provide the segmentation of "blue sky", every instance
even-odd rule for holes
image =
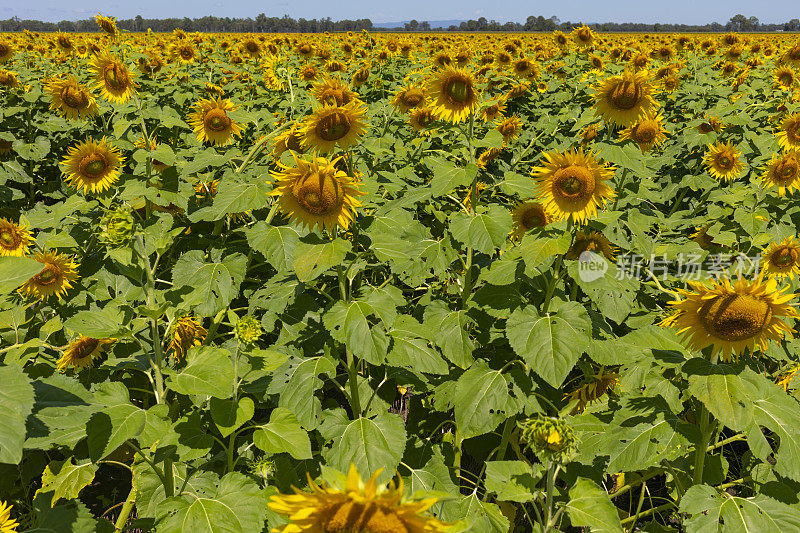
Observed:
[[[85,19],[100,11],[105,15],[121,18],[132,18],[139,14],[146,18],[219,16],[240,17],[253,17],[262,12],[270,16],[281,16],[287,14],[295,18],[317,18],[330,16],[333,20],[347,18],[369,18],[375,22],[398,21],[413,19],[424,20],[475,19],[482,16],[500,21],[524,21],[528,15],[556,16],[563,21],[603,22],[607,21],[660,22],[699,24],[716,21],[723,23],[736,13],[757,17],[763,22],[785,22],[792,18],[800,18],[800,3],[796,0],[764,0],[757,2],[750,0],[672,0],[662,1],[630,0],[561,0],[557,2],[497,0],[493,1],[479,0],[403,0],[396,2],[385,2],[369,0],[140,0],[133,2],[113,0],[0,0],[0,19],[15,17],[52,21]]]

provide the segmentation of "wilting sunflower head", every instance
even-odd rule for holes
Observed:
[[[427,91],[430,98],[434,112],[439,119],[453,123],[458,123],[467,119],[475,110],[478,104],[479,96],[476,86],[474,76],[468,71],[450,67],[437,72],[429,82]]]
[[[476,161],[476,166],[480,169],[485,169],[488,163],[496,158],[500,155],[502,151],[502,147],[491,147],[483,150],[478,157]],[[478,186],[479,190],[484,184],[479,181]],[[467,197],[469,199],[471,195],[471,189]]]
[[[392,101],[393,106],[402,113],[406,113],[412,109],[426,105],[426,97],[424,87],[414,84],[410,84],[400,88],[395,95]]]
[[[278,161],[283,153],[288,150],[301,154],[305,151],[302,145],[303,135],[301,131],[301,127],[299,123],[294,123],[290,128],[276,137],[273,146],[272,155],[274,160]]]
[[[785,150],[796,149],[800,149],[800,113],[796,113],[786,117],[782,122],[780,129],[776,135],[781,146]]]
[[[34,259],[43,265],[43,269],[37,274],[24,283],[19,289],[20,293],[45,301],[54,295],[61,299],[68,289],[72,287],[72,282],[78,279],[77,270],[78,266],[71,256],[51,251],[36,252]]]
[[[637,143],[643,153],[649,151],[654,147],[661,145],[666,138],[666,131],[663,126],[663,116],[660,114],[654,117],[648,114],[629,128],[621,130],[619,134],[621,140],[632,140]]]
[[[614,261],[618,249],[600,232],[595,231],[587,233],[578,230],[572,245],[565,255],[565,259],[572,260],[579,259],[584,252],[588,251],[603,255],[608,261]]]
[[[0,501],[0,533],[15,533],[20,524],[15,520],[11,519],[11,512],[12,506],[3,501]]]
[[[195,104],[195,111],[190,114],[188,122],[192,127],[199,141],[205,143],[210,143],[217,146],[224,146],[233,142],[234,138],[241,135],[242,127],[228,116],[228,112],[233,111],[237,108],[230,100],[217,98],[201,99]]]
[[[12,43],[6,40],[0,40],[0,64],[4,64],[11,60],[14,54],[15,49]]]
[[[576,402],[571,414],[575,414],[583,412],[588,405],[598,400],[606,394],[612,392],[615,387],[619,385],[619,375],[615,372],[606,372],[604,368],[599,371],[583,384],[572,392],[565,394],[565,399],[569,399],[570,402]]]
[[[778,187],[778,196],[783,196],[786,194],[792,194],[795,189],[800,189],[800,151],[796,150],[789,150],[780,154],[775,154],[767,164],[764,172],[761,176],[761,180],[765,187]]]
[[[100,357],[105,350],[106,346],[114,343],[117,339],[109,338],[93,338],[80,335],[80,337],[71,342],[57,362],[57,368],[60,372],[64,372],[68,367],[79,368],[86,368],[92,366],[94,359]]]
[[[792,280],[796,274],[800,273],[800,244],[795,237],[788,237],[780,242],[773,242],[767,249],[762,252],[762,257],[761,268],[765,275],[780,278],[787,277]]]
[[[358,95],[349,88],[339,77],[333,76],[332,77],[326,76],[322,81],[313,85],[311,92],[315,99],[322,105],[343,106],[358,99]]]
[[[594,123],[586,126],[579,132],[580,141],[583,146],[585,146],[596,139],[598,134],[599,128],[599,124]]]
[[[595,39],[595,35],[593,31],[589,27],[584,24],[579,27],[574,28],[572,33],[573,41],[577,46],[582,48],[587,47],[592,45]]]
[[[309,477],[309,492],[294,488],[295,494],[281,494],[273,495],[268,505],[271,510],[289,518],[290,522],[273,531],[285,533],[339,532],[344,533],[389,533],[398,532],[433,533],[446,531],[454,524],[442,522],[435,517],[422,515],[436,503],[437,498],[411,499],[406,496],[402,479],[396,487],[394,482],[379,486],[376,480],[383,469],[378,470],[364,483],[355,466],[351,464],[344,486],[337,482],[332,485],[325,483],[318,485]]]
[[[208,333],[199,320],[190,316],[184,316],[175,320],[170,327],[168,334],[170,341],[166,351],[171,353],[171,358],[177,360],[181,360],[191,346],[200,346]]]
[[[263,329],[259,320],[253,316],[247,315],[240,318],[234,327],[234,335],[238,341],[244,344],[251,344],[256,342],[263,333]]]
[[[519,440],[524,445],[524,449],[530,449],[544,462],[548,460],[563,462],[575,450],[577,442],[573,430],[563,419],[540,416],[527,419],[517,423],[520,431]]]
[[[533,201],[519,202],[512,212],[512,219],[514,228],[511,235],[513,239],[520,239],[529,231],[534,228],[543,228],[551,222],[551,218],[541,203]]]
[[[0,86],[2,86],[11,89],[19,88],[20,84],[16,72],[11,71],[4,69],[0,69]]]
[[[734,285],[727,279],[712,282],[710,287],[700,282],[690,282],[691,290],[679,289],[678,294],[684,298],[669,302],[674,313],[662,321],[660,325],[674,328],[690,349],[701,350],[710,346],[713,354],[720,353],[724,361],[728,361],[749,349],[751,353],[757,350],[765,351],[770,340],[779,340],[786,336],[792,337],[792,329],[780,317],[797,318],[798,314],[789,303],[796,295],[783,293],[785,289],[778,290],[775,277],[764,281],[762,272],[755,280],[748,281],[740,277]]]
[[[5,256],[26,256],[32,241],[31,233],[28,229],[28,225],[24,223],[17,224],[4,218],[0,218],[0,257]]]
[[[354,217],[355,208],[362,205],[356,198],[366,193],[361,192],[354,180],[343,171],[335,168],[340,159],[330,160],[320,157],[308,161],[294,154],[295,165],[290,167],[278,163],[282,170],[272,175],[275,179],[275,188],[271,195],[277,196],[281,211],[294,222],[312,229],[316,227],[331,229],[338,226],[346,230]]]
[[[710,228],[710,225],[705,225],[703,226],[695,227],[695,232],[690,235],[690,239],[699,245],[702,249],[707,250],[719,246],[708,233],[708,229]]]
[[[423,135],[429,135],[433,132],[436,119],[434,112],[430,107],[419,107],[411,110],[409,114],[408,122],[416,133]]]
[[[741,173],[744,166],[739,157],[740,153],[732,143],[718,143],[708,145],[708,150],[704,157],[704,162],[710,175],[719,181],[731,181],[737,178]]]
[[[133,235],[135,222],[130,210],[123,208],[107,209],[100,222],[100,235],[99,240],[108,246],[113,248],[126,246],[130,241]]]
[[[67,77],[53,80],[48,84],[47,89],[51,97],[50,109],[55,110],[69,120],[80,119],[96,115],[98,111],[95,99],[89,89],[79,84],[77,80],[72,74]]]
[[[773,78],[776,86],[790,91],[797,82],[797,75],[793,69],[789,67],[779,67],[773,71]]]
[[[118,59],[108,54],[101,54],[94,57],[91,63],[91,68],[93,72],[95,80],[94,87],[99,90],[102,96],[110,102],[123,103],[129,99],[135,88],[135,84],[126,66]]]
[[[503,142],[506,143],[514,140],[519,137],[522,129],[521,123],[519,118],[516,114],[512,116],[503,118],[497,121],[495,128],[503,137]]]
[[[596,87],[594,97],[596,110],[595,114],[617,125],[628,126],[645,116],[654,113],[657,105],[653,97],[653,86],[645,72],[625,72],[621,75],[608,77]]]
[[[365,119],[366,106],[359,101],[355,100],[343,106],[324,105],[316,110],[304,120],[302,146],[311,147],[322,153],[332,152],[337,146],[341,149],[346,149],[357,142],[366,133],[367,123]]]
[[[543,165],[533,168],[533,175],[537,178],[541,201],[550,214],[557,220],[567,218],[581,224],[596,214],[598,207],[602,207],[615,193],[605,182],[613,177],[614,169],[607,165],[601,165],[594,157],[592,153],[581,150],[566,152],[549,152],[544,154]]]
[[[116,18],[106,17],[98,13],[94,18],[99,27],[106,33],[113,36],[117,34]]]
[[[119,179],[124,158],[120,154],[118,148],[111,145],[104,136],[100,141],[90,139],[68,149],[67,156],[61,163],[63,176],[67,182],[85,193],[101,193],[109,189]]]
[[[481,110],[481,117],[487,122],[492,122],[502,117],[506,109],[506,103],[505,99],[501,98],[493,102],[484,105]]]

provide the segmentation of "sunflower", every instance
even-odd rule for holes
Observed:
[[[235,137],[241,135],[242,127],[228,116],[227,112],[237,109],[230,100],[217,98],[201,99],[195,105],[195,111],[189,115],[189,123],[193,128],[194,132],[201,143],[208,142],[217,146],[224,146],[233,142]]]
[[[11,512],[12,506],[8,505],[6,502],[0,501],[0,533],[15,533],[16,529],[19,525],[16,520],[11,519]]]
[[[712,355],[720,351],[725,362],[742,353],[748,348],[752,353],[757,349],[766,350],[769,340],[779,340],[786,336],[792,337],[792,329],[780,317],[797,318],[798,314],[788,302],[794,298],[795,294],[781,294],[785,289],[778,290],[775,277],[764,281],[763,273],[753,280],[748,281],[741,277],[732,285],[728,279],[713,281],[711,288],[700,282],[689,281],[691,290],[679,289],[678,294],[684,298],[668,302],[675,312],[661,322],[662,326],[672,327],[682,336],[690,349],[699,350],[712,346]]]
[[[778,186],[778,196],[790,195],[796,189],[800,189],[800,151],[796,150],[789,150],[782,154],[775,154],[767,164],[761,179],[765,187]]]
[[[565,218],[581,223],[596,214],[598,206],[603,206],[608,198],[613,197],[615,193],[605,182],[614,176],[614,168],[596,161],[592,153],[579,149],[561,153],[556,151],[544,153],[544,166],[534,167],[533,174],[538,180],[541,201],[550,214],[557,220]]]
[[[15,50],[13,44],[4,40],[0,42],[0,64],[3,64],[9,62],[13,56]]]
[[[439,119],[455,123],[463,122],[472,114],[477,106],[479,96],[473,75],[467,71],[450,67],[438,72],[428,85],[428,93],[431,99],[434,112]]]
[[[434,131],[433,124],[437,121],[433,111],[430,107],[417,107],[410,111],[408,122],[414,131],[422,135],[429,135]]]
[[[5,256],[23,256],[27,255],[29,247],[32,242],[31,234],[26,224],[19,225],[4,218],[0,218],[0,257]]]
[[[75,146],[68,149],[67,156],[61,163],[62,171],[66,181],[78,189],[83,189],[84,194],[93,193],[102,193],[111,187],[119,178],[124,157],[120,155],[118,148],[108,143],[104,136],[100,141],[90,140],[82,142]]]
[[[594,97],[597,116],[601,116],[606,120],[615,124],[626,126],[630,125],[648,114],[652,114],[657,105],[652,95],[653,87],[646,72],[625,72],[620,75],[607,78],[596,87]]]
[[[357,142],[366,132],[367,124],[364,118],[367,107],[358,101],[353,101],[343,106],[337,106],[323,105],[306,118],[303,128],[303,140],[302,145],[306,147],[310,146],[323,153],[332,152],[337,145],[342,149],[346,149]]]
[[[580,142],[584,147],[596,139],[599,131],[599,124],[594,123],[586,126],[579,132]]]
[[[582,26],[574,28],[572,34],[573,40],[576,45],[582,48],[590,46],[594,43],[595,38],[595,34],[589,27],[584,24]]]
[[[512,212],[512,219],[514,228],[511,234],[512,239],[520,239],[530,230],[537,227],[542,228],[551,222],[551,218],[540,202],[529,201],[518,203]]]
[[[706,250],[719,246],[708,233],[708,229],[710,228],[710,224],[702,226],[695,227],[695,232],[690,235],[691,240],[699,245],[701,249]]]
[[[383,469],[379,469],[364,483],[355,466],[351,463],[344,487],[330,486],[325,483],[318,485],[309,477],[310,493],[294,488],[295,494],[278,494],[272,496],[268,506],[272,511],[288,517],[290,522],[273,531],[284,533],[343,532],[355,533],[384,532],[444,532],[453,525],[422,514],[436,504],[437,498],[410,499],[405,496],[402,477],[397,487],[392,481],[386,486],[378,486],[377,479]]]
[[[346,230],[354,217],[354,208],[362,206],[356,197],[365,194],[359,190],[354,180],[343,171],[336,168],[341,158],[333,160],[317,157],[309,162],[294,154],[295,167],[278,164],[281,170],[273,175],[275,179],[275,190],[270,194],[277,196],[280,208],[292,221],[313,229],[317,226],[328,229],[338,226]]]
[[[774,276],[778,278],[788,277],[793,280],[796,274],[800,273],[800,243],[793,237],[788,237],[779,243],[774,241],[762,254],[762,260],[761,267],[767,276]]]
[[[169,330],[168,335],[170,341],[167,350],[173,359],[180,360],[185,356],[187,350],[193,346],[200,346],[208,333],[207,331],[196,318],[189,316],[183,316],[173,322]]]
[[[406,113],[410,110],[425,105],[426,99],[424,88],[418,85],[410,84],[400,88],[395,95],[392,101],[393,106],[402,113]]]
[[[318,70],[315,66],[308,64],[303,67],[299,72],[299,76],[303,81],[310,82],[314,80],[318,77]]]
[[[11,71],[4,69],[0,69],[0,85],[12,89],[19,88],[20,84],[16,72]]]
[[[311,92],[315,99],[322,105],[343,106],[358,99],[358,95],[354,92],[338,77],[330,77],[326,76],[322,81],[313,85]]]
[[[518,138],[521,132],[521,123],[519,118],[516,114],[512,116],[500,119],[496,123],[495,129],[500,132],[503,138],[503,142],[506,143]]]
[[[776,86],[786,90],[790,91],[797,81],[797,76],[794,70],[789,67],[779,67],[773,71],[773,78]]]
[[[50,110],[56,110],[65,117],[70,120],[89,117],[96,115],[98,111],[94,96],[90,93],[89,89],[79,84],[75,76],[69,75],[68,77],[54,80],[47,85],[47,90],[50,94],[51,98]]]
[[[575,260],[579,259],[582,253],[588,251],[602,254],[608,261],[614,261],[618,249],[600,232],[595,231],[588,233],[580,231],[576,233],[573,244],[567,252],[564,257],[569,260]]]
[[[786,150],[800,148],[800,113],[796,113],[786,117],[781,124],[780,130],[776,135],[781,147]]]
[[[34,259],[44,265],[42,270],[23,284],[18,291],[22,293],[46,301],[50,296],[55,295],[60,299],[72,286],[72,282],[78,279],[77,270],[78,266],[70,256],[51,251],[36,252]]]
[[[512,70],[515,75],[528,78],[537,78],[539,75],[539,68],[534,62],[526,58],[522,58],[513,62],[512,66]]]
[[[700,123],[697,128],[700,133],[704,134],[715,133],[719,133],[724,127],[721,121],[717,117],[708,117],[705,121]]]
[[[180,62],[184,64],[188,64],[193,62],[196,59],[197,55],[194,45],[189,41],[179,41],[174,43],[171,49],[171,55]]]
[[[740,153],[732,143],[727,143],[723,144],[717,141],[717,143],[708,145],[708,151],[704,156],[703,160],[707,167],[709,174],[717,180],[728,181],[732,181],[740,175],[743,169],[743,164],[739,159]]]
[[[476,166],[480,169],[485,169],[488,163],[498,157],[502,151],[502,148],[498,147],[491,147],[483,150],[477,159]],[[483,184],[479,182],[478,186],[480,189]],[[468,194],[468,199],[471,192],[471,188]]]
[[[666,132],[662,124],[663,118],[660,114],[654,117],[648,114],[633,125],[619,132],[620,140],[632,140],[637,143],[643,153],[649,151],[654,147],[661,145],[666,138]]]
[[[124,64],[110,54],[104,53],[94,57],[91,62],[91,69],[94,75],[95,81],[94,88],[98,89],[103,97],[110,102],[121,103],[128,101],[135,88],[135,85],[127,68]]]
[[[94,18],[99,27],[107,34],[113,36],[117,34],[116,18],[102,16],[99,12]]]
[[[483,119],[487,122],[492,122],[502,117],[506,109],[506,103],[505,99],[501,98],[482,107],[480,114]]]
[[[564,398],[572,402],[577,402],[571,414],[575,414],[583,412],[588,405],[596,401],[606,394],[611,392],[620,384],[619,375],[615,372],[606,372],[603,367],[585,383],[575,390],[569,393],[565,394]]]
[[[289,129],[283,132],[275,138],[273,146],[272,155],[274,160],[278,161],[283,153],[288,150],[301,154],[305,151],[302,145],[303,137],[299,123],[294,123]]]
[[[114,343],[117,339],[107,338],[98,339],[81,335],[78,339],[72,341],[62,356],[57,362],[57,369],[63,373],[70,366],[74,368],[86,368],[92,366],[94,359],[102,355],[107,345]]]

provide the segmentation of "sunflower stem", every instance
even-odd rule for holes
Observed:
[[[693,484],[702,484],[704,465],[710,441],[715,429],[715,420],[713,420],[708,410],[702,402],[698,402],[699,404],[700,417],[699,421],[701,434],[700,440],[696,448],[693,472]],[[711,364],[716,365],[718,358],[718,354],[716,353],[711,356]]]
[[[154,373],[156,400],[158,404],[165,403],[165,392],[162,372],[163,356],[161,341],[157,322],[155,317],[151,317],[150,320],[152,342],[154,357],[151,361]],[[154,275],[150,261],[146,251],[143,239],[141,235],[137,235],[137,242],[139,249],[139,253],[145,264],[145,272],[147,280],[146,285],[147,290],[146,295],[148,306],[152,309],[155,305],[155,280]]]
[[[137,492],[135,486],[132,486],[128,496],[126,499],[118,517],[114,525],[115,529],[115,532],[121,532],[124,530],[129,517],[135,503],[136,495]]]
[[[350,390],[350,402],[354,420],[361,417],[361,410],[357,377],[358,379],[358,362],[356,357],[351,352],[349,349],[345,348],[346,357],[348,369],[348,382]]]

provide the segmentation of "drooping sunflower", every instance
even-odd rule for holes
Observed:
[[[425,105],[426,99],[425,91],[423,87],[415,84],[409,84],[399,89],[392,100],[392,105],[402,113],[406,113],[410,110]]]
[[[358,99],[358,95],[353,91],[337,76],[326,76],[320,82],[316,83],[312,86],[311,92],[314,98],[322,105],[343,106]]]
[[[786,90],[791,91],[793,86],[797,83],[797,75],[792,68],[783,66],[785,67],[779,67],[773,71],[773,79],[776,86]]]
[[[568,218],[581,224],[596,214],[598,207],[602,207],[609,198],[613,197],[615,193],[605,182],[613,177],[615,168],[598,163],[592,153],[579,149],[566,152],[548,152],[544,154],[543,166],[534,167],[533,174],[537,179],[540,192],[540,200],[551,215],[557,220]]]
[[[741,277],[733,285],[728,278],[712,282],[711,288],[702,282],[689,281],[691,290],[679,289],[678,293],[682,298],[668,303],[675,312],[661,322],[662,326],[672,327],[681,335],[689,348],[699,351],[711,345],[713,354],[720,352],[723,360],[727,362],[745,351],[766,350],[769,340],[779,340],[786,336],[792,337],[792,328],[780,317],[797,318],[798,314],[789,303],[796,295],[783,293],[786,289],[777,289],[777,281],[773,277],[764,282],[763,273],[750,282]]]
[[[71,256],[51,251],[36,252],[34,259],[44,265],[42,270],[23,284],[18,290],[22,293],[45,301],[55,294],[60,300],[72,286],[72,282],[78,279],[77,270],[78,266]]]
[[[1,40],[0,43],[0,64],[7,63],[13,57],[15,49],[12,43],[5,40]]]
[[[495,101],[483,106],[480,113],[482,118],[487,122],[492,122],[502,117],[506,109],[506,103],[505,99],[501,98]]]
[[[582,48],[590,46],[594,43],[595,39],[595,35],[593,31],[587,26],[584,24],[579,27],[574,28],[572,34],[573,40],[576,45]]]
[[[767,276],[774,276],[778,278],[786,277],[793,279],[796,274],[800,273],[800,243],[793,237],[788,237],[780,242],[772,242],[768,248],[762,252],[762,258],[761,267]]]
[[[732,143],[722,143],[718,142],[713,144],[709,144],[707,153],[704,156],[704,162],[710,175],[719,181],[731,181],[737,178],[741,174],[744,164],[739,160],[740,152]]]
[[[460,69],[449,67],[436,73],[428,84],[427,92],[430,98],[434,112],[439,119],[453,123],[458,123],[467,119],[475,110],[478,104],[479,96],[474,77],[470,72]]]
[[[654,147],[661,145],[666,138],[666,130],[663,126],[663,116],[660,114],[654,117],[648,114],[628,128],[621,130],[619,133],[620,140],[632,140],[637,143],[643,153],[649,151]]]
[[[795,189],[800,189],[800,151],[796,150],[789,150],[781,154],[774,154],[766,166],[764,172],[761,176],[761,180],[765,187],[778,186],[778,195],[792,194]]]
[[[195,105],[195,111],[189,115],[188,122],[192,127],[198,139],[201,143],[207,142],[219,146],[224,146],[233,142],[234,138],[241,135],[242,127],[228,116],[228,111],[235,111],[236,107],[230,100],[217,98],[207,99],[201,99]]]
[[[607,78],[595,87],[594,102],[596,116],[602,116],[606,121],[623,126],[628,126],[647,115],[653,115],[657,106],[656,102],[653,97],[653,86],[645,71],[635,72],[627,71],[620,75]]]
[[[294,488],[295,494],[281,494],[273,495],[268,505],[271,510],[289,518],[290,522],[273,531],[284,533],[346,532],[351,533],[380,533],[398,532],[429,533],[444,532],[453,525],[422,514],[436,504],[437,498],[411,499],[405,495],[402,478],[397,486],[392,482],[385,486],[378,486],[377,479],[383,469],[379,469],[364,483],[355,466],[351,463],[344,487],[323,483],[319,486],[309,477],[310,493]]]
[[[779,131],[775,134],[782,148],[786,150],[793,149],[800,149],[800,113],[796,113],[786,117],[782,122]]]
[[[99,27],[107,34],[113,36],[117,34],[116,18],[108,17],[101,15],[99,12],[94,18]]]
[[[571,414],[575,414],[583,412],[588,405],[596,401],[608,393],[610,393],[620,384],[619,375],[615,372],[606,372],[604,367],[597,372],[588,381],[570,393],[565,394],[565,399],[569,399],[570,402],[577,402]]]
[[[100,339],[88,337],[82,335],[77,339],[72,341],[57,362],[57,369],[63,373],[68,367],[79,368],[86,368],[92,366],[94,360],[102,355],[108,345],[113,344],[117,340],[112,338],[102,338]]]
[[[200,346],[208,333],[207,331],[196,318],[189,316],[184,316],[175,320],[172,324],[168,333],[169,343],[167,351],[172,359],[181,360],[185,355],[188,349],[194,346]]]
[[[343,106],[336,106],[324,105],[316,110],[304,120],[302,146],[314,148],[323,154],[333,151],[337,145],[341,149],[346,149],[357,142],[366,133],[367,123],[365,119],[366,106],[359,101],[353,101]]]
[[[305,151],[302,145],[303,135],[301,131],[301,127],[299,123],[294,123],[289,129],[283,132],[275,138],[273,146],[272,155],[273,159],[278,161],[283,153],[288,150],[301,154]]]
[[[120,153],[118,148],[112,145],[104,137],[99,141],[90,139],[68,149],[67,156],[61,163],[62,167],[62,173],[66,181],[78,189],[83,189],[84,194],[93,193],[101,193],[109,189],[119,179],[124,158]]]
[[[18,73],[4,69],[0,69],[0,86],[2,86],[11,89],[15,89],[20,87],[19,81],[17,77]]]
[[[708,231],[711,226],[710,224],[706,225],[695,227],[695,231],[691,234],[689,238],[700,246],[701,249],[708,250],[714,247],[721,246],[713,240],[713,237],[708,234]]]
[[[103,97],[110,102],[121,103],[128,101],[135,89],[135,84],[127,68],[121,61],[109,54],[106,53],[94,56],[91,62],[91,69],[94,75],[95,81],[94,88],[98,89]]]
[[[476,166],[480,169],[485,169],[489,162],[497,158],[502,153],[502,148],[498,147],[492,147],[485,149],[481,152],[476,161]],[[480,181],[478,185],[479,189],[482,185],[486,186]],[[471,189],[469,194],[468,192],[468,198],[471,193]]]
[[[505,143],[512,141],[519,137],[522,129],[520,119],[516,114],[512,116],[503,118],[497,121],[495,128],[502,135],[504,144]]]
[[[5,256],[22,256],[27,255],[29,247],[32,242],[31,234],[26,224],[19,225],[4,218],[0,218],[0,257]]]
[[[88,88],[80,85],[74,75],[70,75],[65,78],[55,79],[48,84],[47,89],[51,97],[50,110],[56,110],[66,118],[70,120],[89,117],[96,115],[98,111],[95,99]]]
[[[519,202],[512,212],[513,230],[511,235],[513,239],[520,239],[530,230],[537,227],[542,228],[551,222],[551,218],[541,203],[533,201]]]
[[[316,227],[331,229],[338,226],[346,230],[354,217],[355,208],[362,206],[356,197],[366,194],[359,190],[356,182],[342,170],[337,169],[336,165],[340,159],[330,160],[320,157],[307,161],[294,153],[294,166],[286,166],[279,163],[280,171],[272,174],[275,179],[275,189],[271,194],[278,197],[280,209],[293,221],[312,230]]]
[[[565,255],[565,259],[571,260],[575,260],[579,259],[582,253],[588,251],[601,254],[608,260],[613,262],[618,251],[617,247],[612,244],[601,232],[595,231],[587,233],[578,230],[572,245]]]
[[[17,521],[11,518],[11,511],[12,507],[3,501],[0,501],[0,533],[15,533],[19,525]]]
[[[434,125],[436,121],[436,118],[433,111],[430,107],[420,107],[412,109],[409,115],[408,122],[416,133],[425,136],[429,135],[435,130]]]

